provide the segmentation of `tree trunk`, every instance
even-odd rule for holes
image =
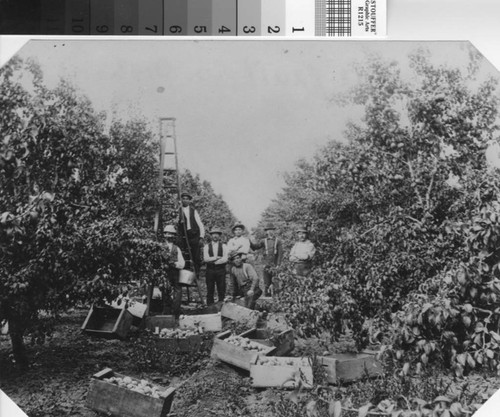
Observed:
[[[26,368],[28,364],[28,360],[24,343],[23,338],[24,333],[25,329],[17,320],[10,318],[9,321],[9,332],[11,339],[12,347],[14,358],[18,366],[22,368]]]

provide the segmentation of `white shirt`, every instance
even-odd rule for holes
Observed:
[[[200,230],[200,237],[204,239],[205,233],[205,229],[198,212],[196,209],[192,209],[194,210],[194,217],[197,223]],[[190,207],[189,205],[185,207],[183,206],[182,208],[184,215],[186,219],[186,226],[187,230],[191,230],[190,217]]]
[[[226,264],[228,261],[228,250],[227,246],[219,241],[220,242],[212,242],[213,248],[213,257],[209,257],[209,245],[211,244],[206,244],[204,247],[204,259],[206,263],[212,263],[216,265],[222,264]],[[219,249],[219,245],[222,245],[222,252],[223,254],[221,258],[217,260],[217,256]]]
[[[177,260],[175,263],[175,267],[178,269],[183,269],[185,266],[185,261],[179,247],[177,247]],[[170,254],[171,250],[172,252],[172,247],[173,243],[169,242],[167,242],[166,245]]]
[[[250,241],[247,237],[241,236],[239,237],[234,237],[229,240],[227,245],[229,253],[230,252],[239,252],[243,253],[248,254],[250,250]]]
[[[290,261],[294,262],[298,261],[302,261],[311,260],[315,253],[315,248],[311,241],[307,240],[303,242],[296,242],[292,248],[290,254]]]

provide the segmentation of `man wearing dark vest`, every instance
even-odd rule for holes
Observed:
[[[213,228],[210,232],[211,242],[204,246],[204,260],[206,264],[207,305],[214,304],[214,298],[215,286],[217,289],[218,301],[224,301],[226,290],[226,265],[228,261],[228,247],[220,241],[222,231],[217,228]]]
[[[251,247],[253,250],[262,249],[264,250],[263,259],[263,266],[264,296],[270,296],[270,290],[272,283],[273,273],[273,269],[281,264],[283,257],[283,249],[281,240],[275,237],[275,227],[272,223],[268,223],[264,228],[267,236],[266,238],[257,243],[251,242]]]
[[[191,205],[192,197],[189,193],[183,192],[181,195],[181,205],[178,228],[181,248],[187,252],[187,243],[189,243],[192,259],[192,264],[198,276],[201,264],[201,253],[200,246],[204,238],[205,232],[204,226],[197,210]]]
[[[183,269],[185,265],[185,261],[179,248],[173,243],[177,235],[177,231],[173,225],[167,225],[164,229],[164,234],[166,242],[164,255],[163,257],[167,267],[167,277],[172,294],[168,294],[168,296],[163,297],[164,301],[164,314],[166,309],[169,304],[172,306],[172,313],[178,318],[181,311],[181,304],[182,296],[181,287],[179,283],[179,270]]]

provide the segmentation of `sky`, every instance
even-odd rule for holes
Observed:
[[[158,117],[175,117],[180,169],[190,169],[211,183],[216,193],[221,194],[237,218],[248,227],[256,226],[262,212],[284,187],[283,173],[291,171],[299,158],[309,159],[330,140],[344,140],[343,132],[348,121],[360,121],[361,109],[354,107],[339,107],[334,100],[359,82],[354,68],[365,63],[372,52],[400,61],[404,68],[407,55],[420,46],[427,46],[436,62],[459,64],[465,62],[467,57],[466,44],[462,42],[392,42],[251,41],[131,40],[32,40],[18,53],[22,58],[35,57],[41,65],[47,85],[53,88],[61,78],[67,79],[92,100],[96,110],[104,110],[125,120],[135,116],[143,116],[151,121],[153,129],[158,131]]]

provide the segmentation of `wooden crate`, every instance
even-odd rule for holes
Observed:
[[[184,315],[179,317],[179,328],[194,328],[198,326],[202,327],[204,331],[211,332],[220,332],[222,329],[222,318],[220,312],[215,314],[186,315]]]
[[[246,326],[250,327],[256,327],[260,317],[260,313],[258,311],[252,310],[234,303],[227,302],[222,305],[221,312],[221,316],[228,318],[242,324],[248,325]]]
[[[144,317],[147,305],[138,300],[132,300],[124,298],[115,300],[111,303],[111,307],[116,308],[123,308],[123,303],[128,302],[128,311],[132,314],[133,318],[133,326],[139,327]]]
[[[156,340],[156,347],[164,351],[175,353],[176,352],[194,352],[200,349],[203,340],[201,335],[193,335],[183,338],[161,338],[158,336]]]
[[[283,356],[289,354],[294,348],[294,333],[292,329],[288,329],[284,331],[274,331],[267,329],[260,329],[254,328],[240,334],[241,337],[245,337],[251,340],[270,346],[276,347],[276,349],[273,353],[274,356]]]
[[[150,330],[155,331],[156,327],[159,329],[166,328],[176,328],[176,323],[175,316],[171,315],[158,315],[154,316],[150,316],[146,317],[145,322],[145,328]]]
[[[129,331],[133,321],[133,317],[129,311],[125,308],[117,309],[108,306],[98,307],[93,305],[90,310],[81,328],[86,333],[96,336],[111,338],[117,337],[122,339],[126,337]]]
[[[229,330],[217,335],[214,339],[211,355],[212,357],[246,370],[250,371],[250,364],[255,362],[259,355],[266,356],[274,352],[275,348],[271,346],[266,346],[264,350],[259,352],[251,351],[246,350],[240,347],[224,341],[226,339],[231,335],[231,331]]]
[[[87,407],[93,410],[104,413],[107,415],[125,417],[166,417],[170,411],[175,392],[174,388],[168,388],[166,398],[155,398],[114,384],[103,380],[105,378],[109,378],[113,376],[122,378],[125,376],[115,372],[107,368],[93,376],[86,402]]]
[[[308,358],[282,357],[274,357],[268,357],[273,363],[273,365],[265,365],[259,364],[259,357],[250,367],[250,375],[253,387],[262,388],[270,387],[285,388],[294,388],[298,387],[300,381],[303,388],[312,388],[313,384],[313,372],[311,363]]]
[[[319,357],[320,364],[325,368],[327,375],[327,381],[332,384],[337,384],[340,382],[349,382],[361,379],[366,376],[372,377],[382,375],[382,365],[376,358],[374,353],[363,352],[358,354],[352,353],[335,354],[330,356],[323,356]]]

